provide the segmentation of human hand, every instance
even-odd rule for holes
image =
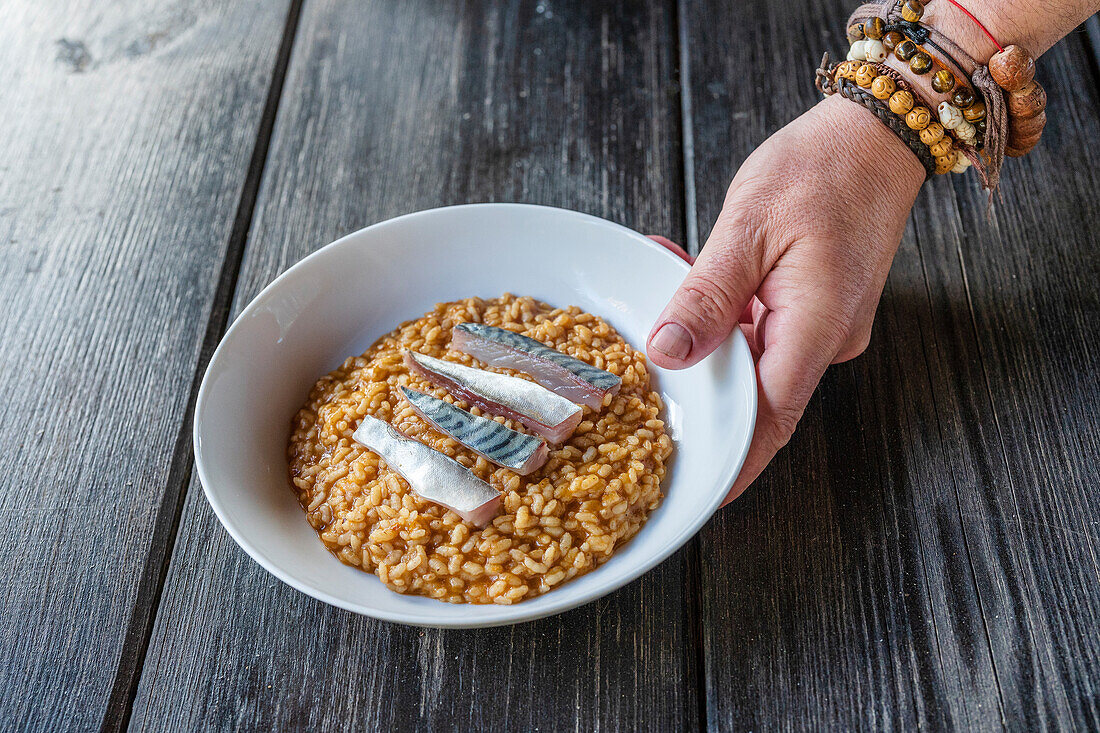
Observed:
[[[655,324],[647,345],[648,356],[658,366],[674,369],[690,367],[710,353],[738,326],[744,331],[757,363],[759,406],[754,436],[746,462],[724,503],[738,497],[789,439],[827,365],[859,356],[869,341],[874,314],[909,213],[926,173],[914,155],[897,137],[862,107],[838,96],[829,97],[770,137],[746,159],[729,187],[723,207],[706,244],[690,272]]]

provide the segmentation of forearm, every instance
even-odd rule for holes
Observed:
[[[982,22],[1002,46],[1013,44],[1023,46],[1036,58],[1093,14],[1100,11],[1099,0],[962,0],[963,6]],[[921,22],[934,26],[965,49],[976,60],[984,62],[998,50],[975,22],[946,0],[933,0],[927,6]]]

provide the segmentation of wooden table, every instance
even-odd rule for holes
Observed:
[[[974,176],[939,178],[925,187],[900,248],[867,354],[828,372],[792,442],[746,496],[717,515],[691,544],[642,579],[591,605],[537,623],[478,631],[423,630],[373,621],[314,601],[275,580],[244,554],[217,523],[193,474],[190,414],[204,367],[233,314],[288,265],[344,233],[414,209],[472,201],[527,201],[583,210],[700,247],[738,163],[767,136],[816,100],[811,74],[824,49],[840,50],[848,0],[457,3],[437,0],[289,0],[80,2],[17,0],[0,5],[0,388],[0,594],[0,726],[6,729],[509,730],[1023,729],[1100,726],[1100,247],[1100,96],[1097,18],[1044,57],[1039,77],[1050,92],[1050,125],[1036,154],[1010,164],[991,216]]]

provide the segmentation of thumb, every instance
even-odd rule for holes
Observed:
[[[680,369],[692,366],[717,348],[737,325],[739,318],[760,284],[765,274],[759,249],[754,239],[734,237],[727,234],[729,228],[720,221],[691,270],[655,323],[647,344],[647,354],[652,362],[664,368]]]

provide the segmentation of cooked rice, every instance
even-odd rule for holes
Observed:
[[[600,565],[637,532],[661,498],[660,484],[673,446],[660,417],[662,399],[652,390],[644,355],[631,347],[604,321],[575,307],[555,309],[532,298],[507,295],[491,300],[472,299],[438,304],[430,314],[404,324],[318,382],[294,420],[288,448],[291,480],[309,520],[326,546],[343,562],[374,573],[394,591],[423,595],[450,602],[509,604],[541,594]],[[522,333],[622,377],[622,391],[606,400],[598,414],[588,406],[573,437],[552,452],[546,465],[525,478],[491,463],[430,426],[401,399],[397,387],[405,385],[447,400],[478,415],[483,413],[408,372],[399,353],[402,347],[473,366],[482,366],[470,357],[447,349],[452,326],[472,320]],[[417,497],[402,478],[351,437],[360,419],[367,414],[386,420],[404,433],[454,458],[504,494],[501,513],[483,530],[440,506]],[[494,417],[512,429],[529,432],[517,422]],[[523,373],[493,368],[499,372],[531,379]]]

